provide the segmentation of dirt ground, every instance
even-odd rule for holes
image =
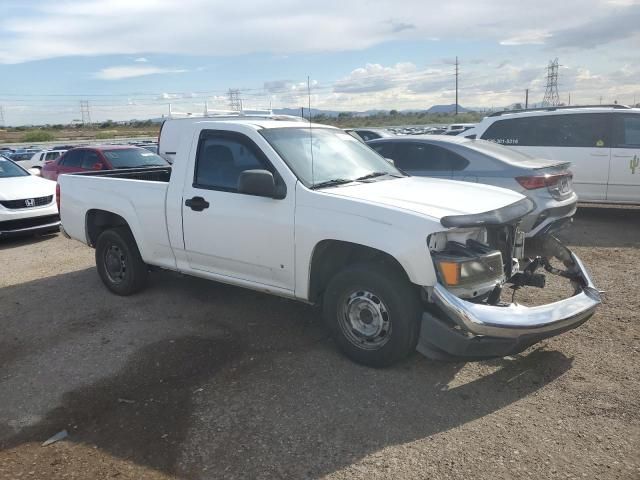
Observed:
[[[0,241],[0,478],[165,479],[253,478],[410,479],[468,479],[557,478],[640,479],[640,208],[580,208],[573,226],[563,236],[590,269],[598,287],[606,291],[605,302],[594,317],[583,326],[511,358],[471,363],[438,363],[417,355],[392,369],[376,370],[355,365],[338,353],[314,308],[266,295],[165,272],[153,274],[149,288],[137,296],[121,298],[109,294],[96,277],[92,250],[60,236]],[[540,301],[553,293],[526,290],[515,298]],[[43,448],[40,443],[65,428],[67,439]]]

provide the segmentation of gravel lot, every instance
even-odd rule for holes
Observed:
[[[599,287],[607,292],[603,308],[581,328],[543,343],[513,358],[471,363],[436,363],[418,355],[391,369],[375,370],[357,366],[338,354],[315,309],[294,302],[167,272],[153,273],[150,288],[135,297],[121,298],[108,294],[94,271],[93,250],[59,236],[0,241],[0,478],[116,478],[120,479],[203,478],[447,478],[460,479],[483,478],[640,478],[640,288],[640,208],[582,208],[564,238],[584,260]],[[39,444],[64,428],[70,433],[67,439],[44,448]],[[526,290],[516,298],[540,301],[552,293]]]

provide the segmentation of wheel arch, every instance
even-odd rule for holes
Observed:
[[[410,281],[408,273],[400,262],[392,255],[376,248],[361,244],[340,240],[326,239],[317,243],[313,249],[309,271],[308,286],[308,300],[312,303],[318,303],[322,297],[323,292],[331,278],[345,266],[365,262],[379,262],[398,272]]]
[[[115,213],[106,210],[98,209],[92,209],[87,211],[85,221],[85,228],[87,243],[90,247],[95,247],[97,240],[101,233],[110,228],[122,226],[128,228],[136,241],[138,243],[134,233],[125,218]]]

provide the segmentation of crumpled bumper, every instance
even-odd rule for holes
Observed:
[[[567,249],[575,275],[574,285],[577,291],[575,295],[566,299],[545,305],[532,307],[514,304],[502,306],[468,302],[454,295],[441,285],[437,283],[430,293],[430,298],[435,306],[435,312],[424,312],[418,350],[429,357],[439,358],[446,357],[479,358],[498,357],[517,353],[545,338],[554,336],[579,326],[591,317],[601,302],[600,292],[595,287],[581,260]]]

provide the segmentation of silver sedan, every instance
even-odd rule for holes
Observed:
[[[570,163],[536,159],[527,155],[490,142],[451,136],[418,135],[409,137],[383,138],[366,142],[369,146],[386,158],[393,160],[397,167],[410,175],[435,177],[481,183],[511,189],[530,197],[535,203],[537,208],[524,218],[520,228],[530,237],[559,229],[569,223],[576,210],[578,198],[572,187],[572,174],[569,169]]]

